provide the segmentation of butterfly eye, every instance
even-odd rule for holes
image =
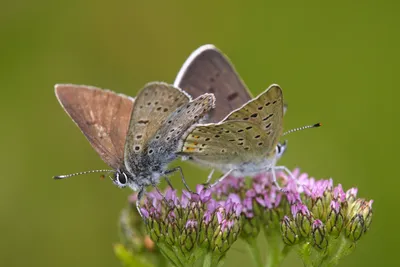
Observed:
[[[287,146],[287,141],[282,142],[284,143],[278,143],[276,147],[277,157],[279,158],[285,153]]]
[[[126,186],[127,182],[128,182],[128,178],[126,174],[123,172],[116,172],[115,176],[114,183],[115,184],[119,187],[123,187]]]

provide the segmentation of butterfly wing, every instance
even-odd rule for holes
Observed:
[[[179,89],[165,83],[157,82],[147,84],[137,95],[130,122],[125,147],[125,161],[132,162],[136,162],[138,153],[139,154],[146,149],[149,142],[165,123],[166,119],[179,107],[190,102],[190,97],[185,93]]]
[[[157,157],[163,158],[167,159],[176,157],[175,153],[182,136],[186,133],[189,128],[203,117],[214,107],[215,101],[213,94],[205,94],[198,97],[192,101],[178,108],[168,117],[166,121],[157,132],[155,138],[149,143],[149,148],[158,153]],[[153,159],[149,161],[155,162],[157,160]]]
[[[134,105],[134,99],[124,95],[118,94],[108,90],[104,90],[90,86],[66,84],[59,84],[55,86],[55,94],[63,108],[84,134],[92,146],[104,161],[112,168],[117,169],[123,162],[125,140],[128,128],[130,116]]]
[[[267,132],[272,140],[272,144],[275,146],[277,144],[278,140],[282,133],[283,127],[283,117],[284,111],[283,96],[281,88],[277,85],[273,84],[261,94],[238,109],[229,114],[223,121],[248,121],[257,124],[263,130]]]
[[[251,94],[227,57],[213,45],[203,45],[191,54],[182,67],[177,76],[174,85],[186,91],[193,97],[197,97],[205,93],[214,93],[216,100],[216,107],[211,111],[207,120],[209,122],[218,122],[225,118],[231,111],[240,107],[251,99]]]
[[[231,112],[224,120],[240,120],[251,121],[255,123],[263,123],[264,115],[279,113],[277,115],[283,114],[283,108],[284,110],[282,91],[278,85],[274,84],[267,88],[264,92],[258,95],[257,97],[246,103],[239,108]]]
[[[226,164],[232,164],[250,161],[258,159],[275,149],[282,131],[283,105],[282,89],[276,85],[272,85],[263,93],[239,109],[232,112],[223,122],[216,124],[211,123],[206,125],[201,125],[195,126],[185,138],[181,149],[182,155],[193,157],[197,160],[211,163]]]
[[[195,127],[185,139],[180,154],[194,158],[199,161],[207,162],[211,165],[216,164],[236,164],[253,160],[266,154],[265,146],[271,145],[263,142],[271,142],[267,132],[260,130],[257,124],[251,122],[241,121],[227,121],[219,124],[200,125]]]

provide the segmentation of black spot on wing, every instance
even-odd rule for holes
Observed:
[[[227,96],[227,100],[230,101],[231,101],[237,98],[239,95],[237,92],[235,92]]]
[[[144,124],[145,125],[149,123],[149,120],[140,120],[139,119],[138,124]]]

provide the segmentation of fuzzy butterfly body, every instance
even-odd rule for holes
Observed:
[[[219,169],[225,172],[231,171],[238,176],[243,176],[255,174],[271,169],[275,164],[278,156],[277,153],[278,142],[283,130],[283,97],[281,88],[277,85],[272,85],[263,93],[240,108],[230,113],[224,120],[219,123],[213,123],[202,125],[195,125],[184,138],[181,146],[181,150],[180,154],[186,156],[195,161],[205,165]]]
[[[177,157],[175,153],[182,135],[195,123],[199,121],[214,105],[214,96],[211,94],[205,94],[193,100],[185,93],[177,88],[163,83],[153,83],[147,85],[138,95],[133,110],[127,137],[127,141],[125,145],[124,170],[120,170],[128,175],[128,185],[135,189],[140,189],[148,185],[154,185],[158,183],[160,177],[166,173],[167,169],[167,165]]]

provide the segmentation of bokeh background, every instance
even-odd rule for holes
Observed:
[[[187,56],[201,44],[213,43],[230,57],[244,80],[255,95],[272,83],[281,84],[289,109],[284,121],[286,129],[321,121],[324,127],[289,135],[289,148],[281,163],[292,169],[296,166],[318,178],[332,177],[346,188],[359,186],[359,196],[375,200],[373,222],[369,233],[361,239],[355,252],[341,262],[341,266],[395,266],[399,259],[398,198],[400,180],[397,176],[399,145],[399,76],[400,19],[398,1],[275,1],[111,1],[80,0],[58,1],[2,1],[0,12],[0,93],[1,151],[0,156],[2,179],[0,190],[0,266],[120,266],[112,251],[112,244],[118,242],[117,222],[120,211],[125,205],[129,189],[119,190],[108,180],[100,180],[98,175],[87,175],[63,181],[52,181],[52,175],[106,167],[77,128],[62,109],[55,98],[53,86],[57,83],[90,84],[134,96],[145,83],[156,80],[172,82]],[[249,263],[250,257],[239,241],[227,256],[226,267]],[[191,165],[181,164],[192,186],[204,180],[208,172]],[[283,266],[301,266],[300,260],[292,253]]]

